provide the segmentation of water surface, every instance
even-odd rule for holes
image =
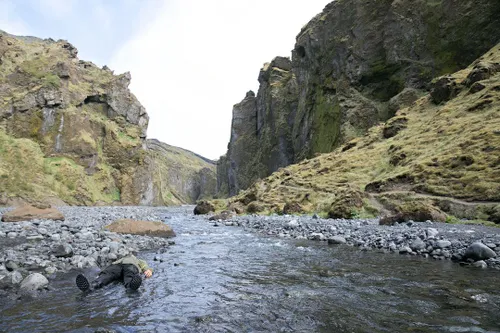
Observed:
[[[496,270],[482,270],[462,267],[451,262],[389,254],[366,252],[346,246],[330,246],[321,242],[287,240],[265,237],[234,227],[214,227],[205,221],[181,214],[182,210],[173,209],[167,221],[177,231],[176,244],[160,255],[165,262],[153,261],[156,251],[143,254],[155,270],[153,278],[146,280],[139,292],[127,292],[119,283],[86,295],[82,294],[73,284],[76,273],[61,275],[51,284],[55,289],[36,299],[13,301],[2,300],[0,307],[0,332],[94,332],[96,328],[103,327],[122,332],[500,332],[500,272]]]

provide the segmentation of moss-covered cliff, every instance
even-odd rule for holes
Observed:
[[[91,63],[77,59],[77,49],[66,41],[42,40],[37,38],[13,36],[0,31],[0,203],[6,204],[11,198],[60,202],[85,205],[102,204],[155,204],[188,203],[215,191],[215,168],[213,164],[191,153],[171,150],[159,152],[145,143],[148,117],[145,109],[128,89],[131,78],[129,73],[115,75],[106,67],[101,69]],[[194,173],[185,173],[174,166],[176,160],[193,166]],[[176,177],[177,182],[170,194],[165,192],[165,179],[171,180]],[[201,189],[199,195],[192,193],[198,184]]]
[[[228,188],[228,195],[234,195],[251,185],[253,181],[268,175],[282,167],[314,156],[318,153],[330,152],[344,143],[366,133],[369,128],[392,117],[398,109],[407,105],[428,92],[432,78],[464,68],[498,42],[500,25],[500,2],[487,0],[416,0],[387,0],[375,1],[353,0],[338,0],[331,3],[305,26],[297,36],[291,62],[279,57],[264,66],[259,76],[260,87],[254,103],[253,114],[246,117],[253,119],[244,130],[246,136],[236,138],[232,134],[227,155],[219,164],[220,188]],[[233,111],[233,118],[238,116],[238,112]],[[233,127],[231,131],[243,131]],[[221,169],[227,170],[225,177]]]
[[[388,215],[390,221],[414,219],[450,220],[454,217],[488,220],[500,223],[500,43],[467,68],[451,75],[438,78],[431,82],[431,92],[420,98],[408,107],[399,109],[395,116],[386,122],[371,128],[365,135],[347,142],[332,152],[289,166],[254,184],[250,188],[225,202],[216,202],[215,206],[241,211],[267,213],[309,213],[316,212],[326,216],[347,218],[363,216]]]

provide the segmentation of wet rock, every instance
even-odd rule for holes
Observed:
[[[16,208],[3,214],[1,220],[4,222],[13,222],[28,221],[36,219],[44,219],[57,220],[64,221],[64,216],[58,209],[52,208],[41,209],[27,205],[20,207]]]
[[[482,243],[480,242],[476,242],[472,244],[465,250],[464,257],[466,259],[472,259],[476,261],[485,260],[496,257],[496,253],[488,247]]]
[[[347,242],[345,238],[341,236],[335,236],[333,237],[328,239],[328,244],[345,244]]]
[[[404,246],[406,247],[402,247],[399,251],[400,254],[407,254],[412,253],[412,251],[410,247]]]
[[[14,232],[9,232],[8,234],[7,232],[7,237],[10,238],[16,238],[18,235],[18,233]]]
[[[20,289],[26,291],[34,291],[43,289],[47,287],[49,283],[49,282],[46,277],[39,273],[33,273],[26,277],[21,283]]]
[[[472,264],[472,266],[483,269],[487,268],[487,265],[485,261],[481,260],[479,261],[477,261]]]
[[[105,227],[107,230],[118,233],[123,234],[144,235],[169,238],[167,237],[175,237],[175,234],[171,227],[166,224],[162,222],[156,221],[144,221],[128,219],[120,219],[122,220],[117,220],[110,224]]]

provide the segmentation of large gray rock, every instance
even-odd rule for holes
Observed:
[[[26,277],[21,283],[20,289],[26,291],[32,291],[41,290],[47,287],[49,283],[49,282],[45,276],[39,273],[33,273]]]
[[[466,249],[464,256],[465,259],[472,259],[476,261],[485,260],[496,257],[496,253],[488,247],[482,243],[480,242],[476,242],[472,244]]]

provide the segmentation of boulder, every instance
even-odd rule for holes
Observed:
[[[464,259],[472,259],[476,261],[485,260],[496,257],[496,253],[484,244],[480,242],[476,242],[472,244],[466,249],[464,256],[463,255]]]
[[[38,208],[28,205],[24,205],[13,210],[7,212],[2,215],[1,221],[6,222],[11,222],[28,221],[36,219],[46,219],[64,221],[64,216],[60,211],[55,208],[46,208],[42,209]]]
[[[213,212],[215,211],[215,207],[209,202],[205,200],[201,200],[203,201],[199,201],[193,211],[194,215],[202,215],[210,213],[208,212]]]
[[[117,220],[110,224],[105,227],[107,230],[118,233],[123,234],[128,234],[143,235],[159,237],[175,237],[175,234],[171,227],[166,224],[162,222],[156,221],[144,221],[128,219],[120,219],[122,220]]]
[[[33,273],[26,277],[21,283],[20,289],[26,291],[34,291],[43,289],[47,287],[49,283],[49,282],[45,276],[39,273]]]
[[[413,103],[420,98],[421,93],[419,90],[411,88],[405,88],[402,92],[391,98],[388,105],[389,112],[391,116],[394,116],[398,110],[409,106]]]
[[[460,92],[460,87],[457,83],[455,78],[451,76],[443,76],[435,81],[432,85],[432,89],[430,94],[432,101],[436,104],[440,104],[448,101],[455,97]]]

